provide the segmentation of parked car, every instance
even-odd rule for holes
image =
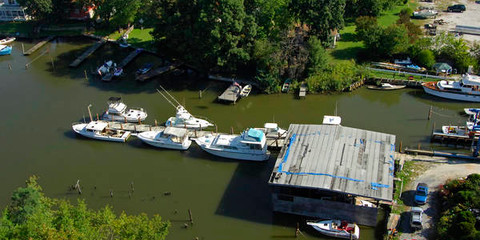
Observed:
[[[466,9],[465,5],[461,4],[455,4],[457,5],[452,5],[447,7],[447,11],[450,12],[462,12],[466,10]]]
[[[421,230],[423,227],[422,222],[423,210],[419,207],[413,207],[412,206],[410,214],[411,212],[410,226],[415,230]]]
[[[414,198],[414,202],[417,204],[421,205],[426,203],[429,189],[426,183],[419,183],[417,186]]]

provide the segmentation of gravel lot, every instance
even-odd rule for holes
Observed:
[[[449,179],[465,177],[473,173],[480,173],[480,164],[465,163],[461,162],[455,162],[457,163],[445,164],[436,164],[434,165],[418,177],[409,189],[404,190],[402,197],[406,206],[415,206],[413,201],[416,185],[421,182],[426,183],[429,187],[429,193],[427,203],[420,207],[424,210],[423,221],[423,230],[415,232],[411,231],[409,227],[410,216],[409,213],[403,213],[400,227],[403,232],[399,239],[404,240],[409,240],[414,239],[419,240],[430,239],[434,239],[433,219],[435,219],[438,215],[437,209],[438,203],[437,195],[439,186]]]

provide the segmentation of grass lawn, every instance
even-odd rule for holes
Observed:
[[[153,31],[153,28],[144,28],[143,30],[139,28],[140,29],[133,29],[130,33],[128,39],[128,43],[135,47],[142,48],[154,51],[155,49],[153,45],[154,41],[153,40],[153,36],[149,33]],[[113,39],[117,40],[118,39],[122,36],[123,32],[119,32],[115,30],[102,29],[94,31],[96,32],[93,33],[98,36],[108,36],[109,39]]]
[[[407,73],[396,74],[384,72],[370,70],[370,75],[371,77],[382,78],[393,79],[404,80],[408,80],[408,77],[411,76]],[[414,80],[419,81],[426,81],[424,82],[433,81],[437,81],[441,79],[427,77],[415,76],[414,75]]]
[[[33,24],[30,22],[7,22],[5,23],[0,23],[0,33],[5,34],[14,34],[18,32],[19,33],[23,35],[27,35],[33,32]]]

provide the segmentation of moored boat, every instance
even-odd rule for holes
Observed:
[[[108,128],[108,122],[103,121],[92,121],[89,123],[76,123],[72,124],[72,128],[76,133],[89,138],[100,140],[118,142],[125,142],[129,138],[131,133],[128,131],[112,129]]]
[[[280,128],[277,123],[265,123],[263,128],[255,128],[264,132],[267,138],[275,138],[273,139],[280,138],[285,138],[286,136],[287,130]]]
[[[168,127],[161,131],[150,131],[139,133],[137,136],[139,139],[148,144],[155,147],[171,149],[180,150],[187,150],[191,144],[191,140],[189,140],[188,133],[187,129],[181,128]]]
[[[480,102],[480,77],[473,75],[468,74],[464,74],[461,80],[457,81],[442,80],[437,82],[427,82],[422,84],[424,91],[427,93],[435,96],[453,100],[472,102]]]
[[[0,45],[0,55],[10,55],[12,50],[12,47],[10,46],[4,45]]]
[[[127,109],[127,107],[122,101],[120,97],[110,97],[108,103],[108,108],[106,112],[102,115],[102,119],[107,121],[130,122],[134,122],[143,121],[147,118],[148,114],[143,108],[133,108]]]
[[[203,150],[213,155],[231,159],[255,161],[264,161],[269,158],[270,154],[267,150],[266,138],[264,132],[260,130],[251,128],[246,130],[240,135],[235,135],[221,134],[215,135],[211,134],[196,138],[194,140]]]
[[[145,74],[149,72],[152,69],[153,65],[154,64],[148,63],[144,65],[136,71],[136,74],[139,75]]]
[[[119,67],[115,68],[115,69],[113,73],[113,75],[117,77],[121,75],[123,73],[123,69]]]
[[[116,66],[116,64],[112,62],[114,61],[108,60],[110,61],[107,61],[103,64],[97,69],[97,73],[101,76],[106,74],[109,73],[111,68]]]
[[[316,230],[321,233],[328,236],[333,237],[345,239],[360,239],[360,230],[357,224],[339,220],[323,220],[321,221],[307,221],[307,225],[311,226]]]
[[[287,79],[286,81],[285,79],[284,85],[283,83],[282,89],[281,91],[285,93],[287,93],[289,90],[291,86],[292,81],[291,79]]]
[[[374,90],[394,90],[401,89],[406,87],[406,85],[394,85],[387,83],[381,83],[381,85],[380,86],[376,86],[372,85],[366,87],[369,89]]]
[[[0,41],[0,45],[3,45],[11,43],[17,39],[14,37],[8,37],[4,39],[1,39]]]
[[[207,120],[197,117],[196,117],[191,114],[181,105],[177,105],[176,109],[177,109],[176,115],[175,117],[171,117],[166,121],[165,126],[170,126],[182,128],[193,129],[204,129],[215,125],[211,123]]]
[[[252,87],[249,83],[248,85],[244,86],[241,91],[240,93],[240,97],[247,97],[250,93],[252,89]]]
[[[480,112],[480,108],[464,108],[464,110],[465,114],[470,115],[474,115]]]

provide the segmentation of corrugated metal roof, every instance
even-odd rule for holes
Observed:
[[[394,135],[335,125],[318,125],[290,124],[286,144],[282,149],[278,157],[269,182],[270,184],[321,189],[374,198],[380,200],[391,201],[393,192],[393,180],[395,141]]]

